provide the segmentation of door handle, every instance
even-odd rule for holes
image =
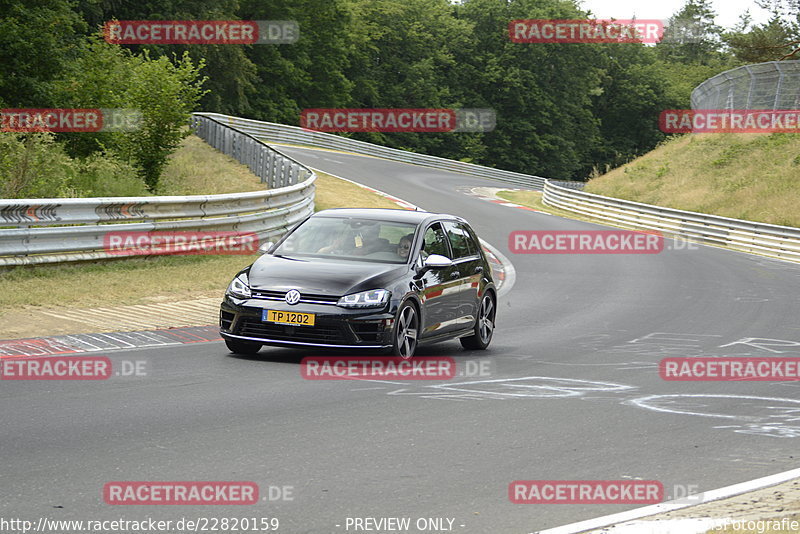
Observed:
[[[459,271],[455,271],[450,274],[450,278],[453,279],[457,278],[460,276],[460,272]]]

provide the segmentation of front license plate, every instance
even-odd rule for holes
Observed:
[[[299,326],[314,326],[315,322],[315,314],[307,313],[301,313],[263,309],[262,312],[262,321]]]

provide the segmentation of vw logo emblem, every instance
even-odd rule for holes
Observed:
[[[285,299],[286,303],[290,305],[294,305],[298,303],[301,297],[299,290],[292,289],[285,294]]]

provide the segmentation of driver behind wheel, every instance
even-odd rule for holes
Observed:
[[[331,244],[324,246],[317,250],[318,254],[350,255],[359,256],[365,256],[376,252],[393,250],[387,239],[379,237],[380,231],[380,226],[376,224],[372,225],[366,225],[353,229],[342,234],[335,238]]]
[[[382,251],[390,250],[389,242],[387,239],[379,237],[380,231],[380,226],[376,224],[361,227],[354,237],[355,248],[353,251],[353,255],[363,256]]]

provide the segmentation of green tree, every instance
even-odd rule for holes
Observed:
[[[109,44],[96,37],[91,37],[85,54],[66,68],[66,77],[58,82],[56,92],[63,106],[131,109],[141,114],[141,122],[137,130],[91,134],[64,134],[72,155],[84,157],[99,151],[115,153],[134,164],[150,191],[156,191],[159,178],[168,157],[189,133],[186,126],[193,111],[204,93],[202,86],[206,79],[199,75],[204,63],[195,64],[186,52],[181,58],[151,57],[147,49],[138,56],[116,45]]]
[[[299,40],[293,44],[248,46],[245,50],[247,56],[256,66],[258,79],[257,90],[249,100],[255,118],[298,125],[301,109],[319,107],[342,107],[350,103],[350,96],[353,84],[344,74],[354,44],[352,40],[352,11],[348,0],[305,0],[301,3],[294,0],[242,0],[238,15],[245,20],[292,20],[298,22],[300,33]]]
[[[657,59],[657,55],[653,48],[626,44],[608,44],[603,54],[598,54],[597,65],[603,69],[601,92],[594,98],[593,113],[600,120],[599,133],[600,140],[579,174],[586,177],[596,166],[601,169],[617,167],[648,151],[664,139],[665,135],[659,130],[658,117],[664,109],[687,107],[690,88],[686,88],[685,99],[671,91],[670,83],[664,74],[665,65]]]
[[[454,83],[467,85],[497,111],[497,129],[483,137],[487,156],[480,162],[502,168],[562,179],[579,177],[599,141],[599,120],[592,112],[592,98],[602,90],[602,71],[597,65],[597,49],[595,45],[563,44],[530,45],[511,42],[507,34],[508,21],[515,19],[538,18],[568,19],[586,17],[572,2],[553,0],[513,0],[505,3],[492,0],[466,0],[458,11],[458,17],[473,22],[475,30],[472,35],[471,57],[460,58],[470,66],[461,69]]]
[[[737,59],[743,63],[755,63],[785,59],[800,59],[800,33],[797,26],[782,18],[775,16],[765,24],[750,26],[748,20],[744,19],[740,25],[724,35],[724,39]]]
[[[141,128],[122,135],[121,154],[136,163],[150,191],[157,191],[159,178],[169,156],[191,132],[186,128],[191,114],[203,94],[202,85],[205,81],[199,73],[203,66],[203,61],[196,66],[187,53],[173,63],[165,57],[153,58],[145,51],[130,75],[125,96],[126,103],[132,108],[139,111],[142,117]]]
[[[473,24],[468,20],[454,17],[455,8],[445,0],[385,0],[378,2],[366,0],[353,0],[354,28],[352,33],[355,44],[346,76],[353,82],[352,106],[367,108],[468,108],[490,107],[478,93],[465,91],[456,79],[459,69],[467,65],[460,60],[465,59],[472,47]],[[352,136],[363,140],[448,157],[474,159],[483,149],[480,134],[455,133],[361,133]]]
[[[75,175],[71,160],[51,134],[43,133],[20,134],[16,133],[0,132],[0,198],[33,198],[65,196],[70,182]]]
[[[53,83],[53,100],[57,106],[67,108],[126,108],[129,104],[126,95],[131,73],[142,61],[123,48],[109,44],[96,36],[87,39],[83,54],[62,66],[62,77]],[[68,153],[74,157],[86,157],[94,153],[106,150],[119,151],[123,133],[113,132],[101,132],[99,133],[69,133],[59,134],[58,138],[65,143]]]
[[[722,28],[715,24],[716,13],[711,6],[710,0],[686,0],[685,4],[676,14],[671,17],[666,25],[663,38],[656,46],[661,58],[667,61],[691,64],[707,64],[719,61],[720,56]]]
[[[253,114],[249,99],[257,92],[258,79],[255,65],[248,59],[243,46],[201,44],[203,45],[122,45],[126,49],[138,54],[147,49],[152,57],[163,56],[170,58],[182,56],[187,51],[196,65],[203,59],[205,66],[203,74],[209,78],[204,86],[207,91],[200,99],[200,106],[203,110],[231,114]],[[239,0],[159,0],[147,2],[120,1],[114,2],[95,1],[81,1],[76,8],[87,22],[91,32],[97,31],[108,21],[115,19],[120,20],[238,20]]]
[[[0,95],[0,99],[7,107],[50,107],[53,103],[51,95],[51,83],[60,76],[63,66],[82,52],[83,39],[78,32],[86,29],[83,21],[71,8],[70,2],[66,0],[0,0]]]

